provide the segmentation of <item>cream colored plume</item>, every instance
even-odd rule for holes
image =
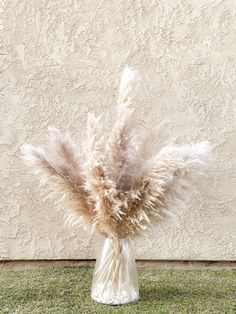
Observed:
[[[108,160],[109,174],[111,178],[115,183],[117,189],[122,190],[129,189],[136,176],[136,168],[138,161],[138,139],[134,132],[133,119],[134,109],[130,107],[133,97],[133,93],[139,83],[139,76],[137,72],[129,68],[126,67],[121,77],[117,106],[118,110],[117,116],[117,120],[113,128],[107,144],[106,151],[107,158]]]
[[[189,198],[194,190],[196,181],[202,173],[209,158],[210,149],[207,141],[185,145],[176,145],[169,140],[169,129],[167,123],[163,122],[160,126],[154,129],[146,129],[143,138],[137,137],[134,126],[134,110],[132,106],[135,99],[135,92],[139,85],[140,77],[137,72],[129,68],[125,68],[121,78],[117,103],[117,119],[106,142],[100,117],[96,118],[91,112],[88,116],[87,131],[87,145],[84,152],[85,158],[83,159],[68,135],[63,135],[55,128],[49,128],[49,143],[44,147],[36,147],[26,144],[22,148],[22,156],[27,165],[32,168],[34,172],[40,179],[41,185],[46,185],[46,188],[57,203],[64,203],[75,217],[91,227],[99,233],[115,238],[123,238],[135,235],[149,228],[151,224],[179,209]]]

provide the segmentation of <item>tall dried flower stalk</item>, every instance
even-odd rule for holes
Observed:
[[[139,83],[139,77],[138,73],[126,67],[121,77],[118,100],[118,116],[108,139],[104,140],[103,129],[101,123],[101,117],[97,118],[90,112],[87,125],[88,144],[82,155],[77,151],[68,134],[62,135],[56,128],[49,128],[49,143],[44,147],[37,147],[26,144],[22,146],[22,156],[27,165],[31,167],[36,175],[40,178],[40,184],[45,185],[57,203],[64,202],[78,222],[81,218],[84,223],[103,235],[117,239],[121,239],[132,236],[144,231],[155,221],[162,218],[166,213],[171,212],[183,203],[190,194],[197,178],[201,175],[209,153],[209,145],[206,141],[182,146],[168,143],[169,130],[165,122],[159,128],[147,129],[142,139],[134,133],[133,119],[134,111],[131,107],[133,100],[133,94]]]

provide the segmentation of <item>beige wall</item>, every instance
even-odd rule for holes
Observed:
[[[46,128],[52,124],[64,131],[69,130],[77,141],[83,137],[87,114],[91,109],[97,113],[105,112],[104,118],[108,127],[114,122],[115,103],[119,74],[125,65],[135,66],[143,75],[142,88],[137,99],[137,123],[141,126],[144,120],[154,125],[165,118],[169,118],[178,142],[189,142],[207,138],[211,141],[215,158],[210,165],[209,178],[199,181],[200,193],[193,198],[186,210],[179,213],[178,224],[171,220],[165,222],[153,231],[149,241],[140,238],[135,242],[137,258],[166,259],[188,259],[229,260],[236,259],[236,216],[235,181],[236,121],[235,113],[236,79],[236,5],[235,1],[181,0],[136,1],[124,0],[112,1],[106,0],[78,1],[77,0],[2,1],[0,54],[1,68],[0,93],[1,97],[0,112],[1,125],[0,136],[0,180],[1,196],[0,235],[0,259],[27,259],[90,258],[94,257],[93,247],[97,247],[97,238],[89,236],[82,230],[63,226],[63,213],[54,210],[51,202],[42,200],[34,177],[29,174],[19,158],[19,146],[25,142],[36,144],[46,141]]]

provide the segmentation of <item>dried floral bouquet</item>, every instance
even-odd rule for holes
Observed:
[[[45,185],[55,200],[56,205],[63,203],[70,211],[69,219],[86,226],[90,226],[92,230],[106,237],[100,257],[96,261],[92,287],[92,298],[101,303],[114,304],[123,304],[138,300],[139,295],[137,274],[134,255],[129,239],[145,231],[154,223],[181,206],[193,190],[194,184],[203,170],[209,155],[209,145],[206,141],[192,144],[179,146],[168,142],[168,128],[164,122],[159,128],[148,129],[142,137],[136,135],[134,131],[133,120],[134,111],[131,107],[134,92],[138,85],[140,78],[137,72],[126,67],[121,77],[118,100],[118,117],[109,136],[104,136],[100,118],[96,118],[91,112],[88,116],[87,129],[87,147],[82,152],[78,152],[68,134],[62,135],[56,128],[49,128],[49,143],[44,147],[37,147],[26,144],[22,146],[22,157],[26,163],[40,179],[40,185]]]

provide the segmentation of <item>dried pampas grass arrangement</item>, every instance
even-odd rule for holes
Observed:
[[[40,186],[44,185],[54,199],[57,205],[63,202],[70,211],[68,218],[69,222],[78,223],[93,230],[106,237],[102,253],[96,264],[92,289],[92,297],[99,302],[110,304],[122,304],[138,300],[138,287],[134,256],[129,239],[146,230],[155,222],[164,217],[167,213],[171,213],[184,204],[193,190],[194,184],[203,171],[205,165],[209,157],[209,145],[207,141],[180,146],[169,142],[169,128],[165,122],[157,128],[147,130],[142,139],[135,134],[133,122],[134,110],[131,106],[133,101],[133,95],[139,84],[140,78],[138,72],[126,67],[121,77],[117,108],[117,119],[108,138],[104,136],[100,117],[95,117],[91,112],[88,116],[87,129],[87,146],[85,151],[79,152],[70,138],[69,134],[62,135],[60,131],[54,128],[49,128],[49,143],[44,147],[37,147],[26,144],[22,146],[22,157],[26,163],[40,179]]]

